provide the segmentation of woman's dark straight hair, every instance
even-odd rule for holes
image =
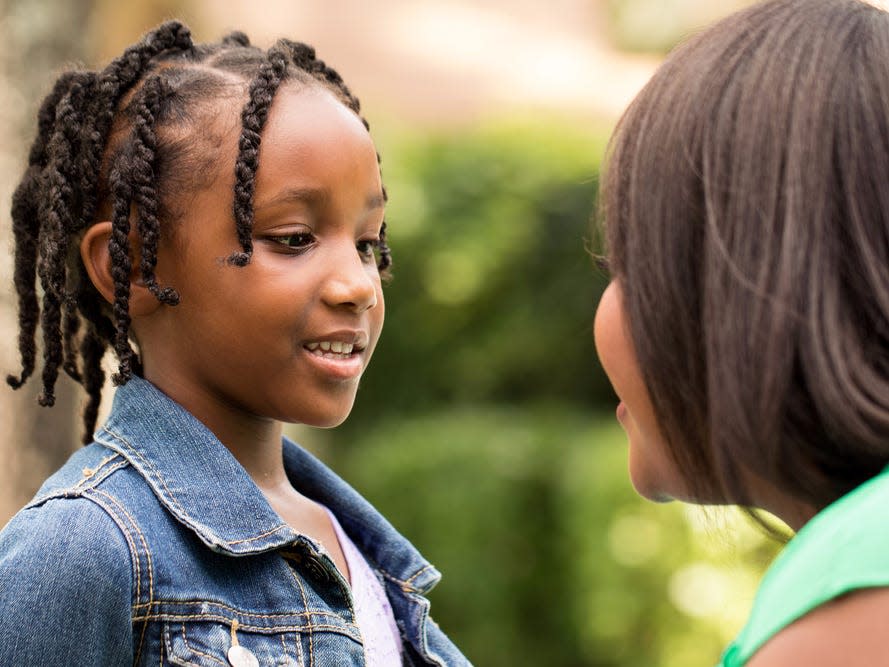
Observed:
[[[601,202],[611,271],[621,283],[631,339],[671,453],[698,497],[708,501],[748,504],[751,473],[819,510],[879,472],[889,461],[889,13],[857,0],[777,0],[758,4],[685,43],[670,56],[622,117],[610,146]]]

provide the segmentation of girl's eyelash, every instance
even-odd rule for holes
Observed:
[[[275,236],[269,236],[268,239],[278,244],[293,250],[301,250],[306,248],[314,242],[314,236],[310,233],[304,232]]]
[[[361,255],[368,258],[374,257],[375,252],[379,246],[381,241],[378,237],[373,239],[366,239],[358,241],[356,247]]]

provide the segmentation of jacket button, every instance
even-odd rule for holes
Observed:
[[[229,647],[227,654],[228,660],[232,667],[259,667],[259,662],[255,655],[249,650],[239,645]]]
[[[319,558],[314,556],[309,556],[304,561],[303,565],[310,575],[316,579],[322,581],[328,581],[330,577],[327,569]]]

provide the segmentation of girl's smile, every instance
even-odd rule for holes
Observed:
[[[367,360],[364,354],[367,346],[368,334],[363,331],[341,331],[332,333],[304,345],[303,348],[317,365],[321,372],[343,380],[351,380],[360,376],[366,364]]]

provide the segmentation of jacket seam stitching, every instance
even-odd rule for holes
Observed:
[[[239,618],[272,620],[277,619],[284,619],[294,617],[329,616],[336,618],[343,618],[335,612],[322,610],[316,610],[300,612],[267,614],[244,612],[223,603],[213,602],[212,606],[224,611],[230,612]],[[161,600],[156,600],[152,602],[135,605],[136,609],[152,606],[171,606],[204,605],[207,601],[196,600],[169,602]],[[167,611],[169,612],[147,610],[145,614],[149,616],[162,615],[181,616],[184,612]],[[308,608],[308,604],[303,600],[304,607]]]
[[[95,479],[97,484],[100,480],[99,478],[100,474],[105,472],[105,468],[116,458],[123,458],[118,452],[113,452],[108,456],[107,456],[98,463],[96,467],[92,468],[87,467],[83,469],[83,478],[76,483],[73,488],[78,488],[85,485],[89,482]],[[100,479],[104,479],[104,474]],[[109,473],[114,471],[110,470]]]
[[[312,623],[301,625],[286,624],[270,627],[239,623],[239,629],[245,630],[262,634],[276,634],[289,631],[299,633],[309,630],[331,630],[350,637],[359,641],[357,633],[349,626],[353,624]],[[180,621],[212,621],[230,625],[232,619],[223,615],[207,614],[164,614],[150,614],[137,617],[133,620],[152,620],[172,622]]]
[[[297,574],[293,567],[288,564],[286,566],[291,577],[296,583],[299,590],[302,602],[304,608],[308,609],[309,606],[306,594],[300,578]],[[309,655],[309,667],[311,667],[314,663],[314,640],[312,628],[309,626],[308,633]]]
[[[23,509],[33,509],[51,500],[66,498],[77,498],[86,495],[82,492],[93,488],[100,483],[117,470],[130,465],[124,458],[121,462],[104,470],[105,474],[99,479],[93,479],[94,483],[89,486],[80,486],[89,478],[81,479],[77,483],[50,491],[31,500]],[[120,456],[118,453],[114,456]],[[98,473],[98,469],[94,472]]]
[[[119,500],[106,492],[94,488],[93,492],[101,495],[108,499],[116,508],[120,512],[124,515],[139,538],[145,555],[147,574],[148,572],[148,603],[151,604],[154,599],[153,565],[150,551],[144,534],[135,520]],[[143,625],[137,650],[136,657],[136,663],[141,655],[148,624],[147,620]],[[140,572],[138,588],[140,595],[136,598],[141,601],[141,574]]]

